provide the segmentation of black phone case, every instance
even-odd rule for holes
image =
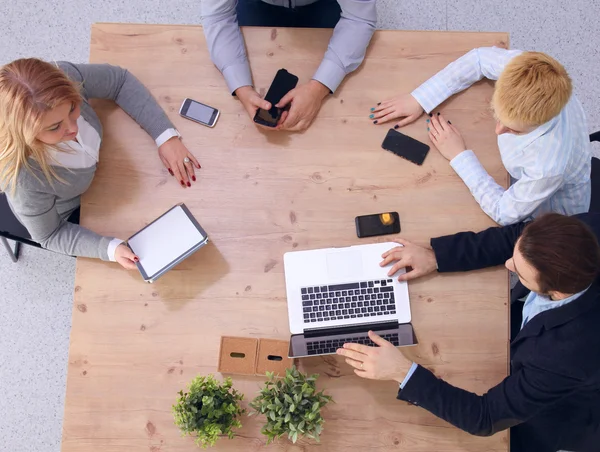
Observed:
[[[370,233],[361,229],[360,220],[362,218],[371,219],[376,219],[382,214],[378,214],[364,215],[355,217],[355,224],[357,236],[359,238],[363,238],[394,234],[397,234],[401,232],[401,227],[399,215],[397,212],[387,212],[393,216],[395,220],[394,224],[398,224],[398,230],[383,231],[379,231]]]
[[[418,165],[422,165],[430,149],[429,146],[413,138],[403,134],[393,129],[390,129],[387,134],[382,144],[382,148],[391,152],[398,156]]]
[[[285,69],[281,68],[277,73],[264,99],[271,103],[272,108],[268,111],[261,109],[258,110],[254,118],[254,122],[269,127],[275,127],[282,113],[285,109],[278,108],[274,106],[292,89],[295,88],[298,82],[298,77],[290,73]]]

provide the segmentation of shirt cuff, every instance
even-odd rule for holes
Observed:
[[[247,62],[229,66],[222,72],[229,90],[233,96],[237,89],[243,86],[253,86],[251,73],[250,71],[249,64]]]
[[[454,94],[444,86],[446,85],[433,78],[427,81],[414,90],[411,94],[417,101],[425,111],[427,113],[429,113],[440,104]]]
[[[326,86],[332,94],[336,90],[343,80],[346,75],[345,71],[333,62],[324,58],[316,72],[312,78]]]
[[[115,238],[109,242],[107,252],[109,260],[113,262],[116,262],[115,254],[117,246],[118,247],[122,242],[123,244],[123,240],[122,240]]]
[[[181,137],[180,133],[175,129],[174,128],[170,128],[166,130],[156,138],[155,142],[156,142],[157,147],[159,147],[171,138],[176,137]]]
[[[486,171],[483,167],[472,150],[466,150],[459,154],[450,161],[450,165],[463,181],[470,187],[467,180],[468,178]]]
[[[417,364],[413,362],[406,376],[402,382],[400,384],[400,389],[403,389],[417,368],[418,366]]]

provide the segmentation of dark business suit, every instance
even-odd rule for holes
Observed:
[[[405,386],[398,394],[398,398],[417,404],[450,423],[474,435],[487,436],[511,427],[511,452],[554,452],[561,449],[590,452],[600,451],[600,277],[582,296],[563,306],[538,314],[527,323],[511,343],[511,375],[481,396],[455,387],[437,378],[428,370],[419,366]],[[500,265],[512,256],[514,246],[526,223],[491,229],[478,233],[468,232],[432,239],[431,244],[436,256],[440,272],[464,271]],[[588,224],[600,239],[600,213],[587,213],[576,216]]]

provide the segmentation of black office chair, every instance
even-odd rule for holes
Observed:
[[[19,255],[21,244],[42,248],[40,244],[32,240],[31,236],[27,230],[14,215],[9,205],[5,194],[0,192],[0,240],[8,252],[13,262],[17,262]],[[69,217],[67,221],[75,224],[79,224],[80,216],[80,210],[78,207]],[[8,242],[7,239],[15,241],[15,245],[14,250]]]
[[[30,235],[27,230],[14,215],[9,205],[5,194],[0,192],[0,240],[3,244],[8,252],[13,262],[17,262],[19,255],[21,243],[41,248],[40,244],[32,240]],[[7,239],[15,241],[14,251],[8,242]]]

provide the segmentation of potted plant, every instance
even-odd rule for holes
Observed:
[[[189,385],[188,392],[180,391],[178,401],[173,407],[175,423],[180,429],[183,435],[196,435],[196,444],[203,448],[214,446],[218,438],[227,435],[230,439],[234,437],[233,427],[241,428],[241,423],[238,417],[246,411],[240,407],[240,402],[243,398],[243,394],[232,388],[232,378],[226,378],[222,384],[211,375],[196,377]]]
[[[294,365],[291,369],[287,369],[285,377],[281,379],[274,378],[273,373],[267,372],[268,379],[260,393],[249,405],[254,411],[249,414],[265,414],[267,421],[261,431],[267,438],[267,445],[286,433],[293,444],[300,437],[306,437],[318,441],[323,427],[324,420],[321,415],[321,409],[333,399],[321,391],[317,393],[315,384],[318,374],[308,376],[299,372]]]

